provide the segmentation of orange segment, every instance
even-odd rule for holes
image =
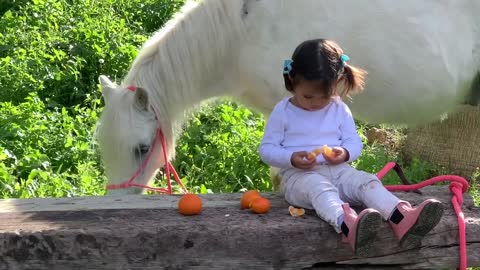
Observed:
[[[295,217],[299,216],[303,216],[305,214],[305,210],[301,208],[296,208],[292,206],[289,206],[288,210],[289,210],[290,215]]]

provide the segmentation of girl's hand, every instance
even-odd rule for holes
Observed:
[[[347,150],[345,148],[341,147],[333,147],[332,150],[332,154],[328,156],[326,155],[322,152],[323,157],[324,157],[327,162],[334,165],[339,164],[345,162],[349,159],[349,154]]]
[[[295,168],[304,169],[310,169],[314,167],[316,163],[316,159],[310,160],[309,161],[308,156],[309,152],[303,151],[299,152],[294,152],[291,157],[291,163]]]

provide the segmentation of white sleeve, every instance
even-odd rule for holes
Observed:
[[[262,160],[267,164],[271,166],[282,168],[293,168],[291,162],[291,158],[293,151],[286,150],[282,145],[284,139],[285,133],[285,118],[284,110],[285,106],[282,102],[275,107],[270,116],[266,124],[263,137],[259,147],[259,153]]]
[[[352,114],[350,110],[346,104],[342,104],[345,110],[343,112],[344,116],[342,122],[340,126],[341,136],[341,146],[345,148],[349,153],[349,158],[348,162],[356,160],[360,155],[363,148],[363,144],[359,135],[358,134]]]

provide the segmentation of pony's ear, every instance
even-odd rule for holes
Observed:
[[[135,94],[135,100],[134,102],[137,109],[144,111],[148,111],[149,99],[147,91],[144,89],[139,87],[139,88],[136,89]]]
[[[107,76],[103,75],[101,75],[100,77],[99,75],[99,80],[104,98],[107,99],[112,95],[113,91],[115,91],[116,85],[112,82],[111,82]]]

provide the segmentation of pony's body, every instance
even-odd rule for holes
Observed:
[[[186,112],[205,99],[221,96],[229,96],[267,115],[280,99],[288,94],[283,85],[282,64],[284,59],[290,58],[295,47],[305,39],[323,38],[336,40],[351,59],[351,63],[369,71],[365,92],[347,101],[355,116],[365,121],[414,124],[430,121],[452,110],[467,97],[480,65],[480,21],[477,15],[480,11],[480,0],[435,1],[370,1],[366,3],[354,0],[334,1],[306,0],[295,1],[283,0],[223,0],[205,0],[199,4],[189,3],[185,14],[171,22],[144,45],[121,86],[116,86],[105,77],[100,77],[106,104],[98,129],[98,137],[109,183],[123,182],[132,175],[145,157],[145,153],[136,151],[143,145],[148,148],[152,143],[157,125],[161,127],[167,140],[169,158],[173,158],[176,136],[180,130]],[[136,182],[145,184],[152,178],[157,168],[164,164],[160,147],[155,147],[153,159]],[[143,87],[145,91],[130,92],[124,89],[128,85]],[[154,118],[153,109],[157,112],[158,122]]]

